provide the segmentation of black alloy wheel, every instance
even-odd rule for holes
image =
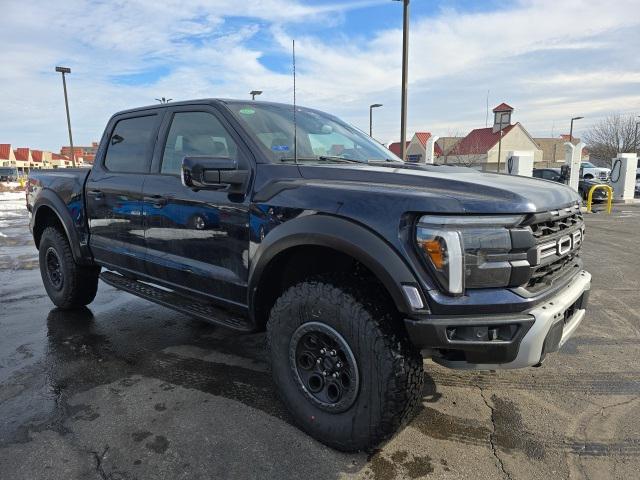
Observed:
[[[64,274],[61,265],[60,259],[57,252],[53,247],[49,247],[46,252],[46,270],[51,286],[57,290],[61,290],[64,284]]]
[[[335,413],[347,410],[355,401],[358,395],[360,379],[354,354],[346,341],[336,330],[325,324],[317,322],[309,322],[300,326],[293,334],[290,343],[290,363],[297,383],[309,400],[321,409]]]

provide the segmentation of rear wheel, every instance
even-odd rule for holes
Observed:
[[[86,266],[78,265],[74,259],[66,236],[58,229],[54,227],[47,227],[42,234],[39,246],[39,261],[42,280],[48,295],[54,304],[61,308],[73,308],[85,306],[92,302],[97,292],[98,276],[101,268],[94,266]]]
[[[397,324],[400,320],[364,293],[336,285],[327,279],[299,283],[288,289],[277,301],[272,310],[267,328],[274,381],[282,399],[302,429],[318,440],[332,447],[346,451],[370,449],[393,434],[410,416],[420,402],[423,382],[422,358],[419,352],[410,344]]]

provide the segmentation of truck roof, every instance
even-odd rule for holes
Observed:
[[[217,98],[203,98],[201,99],[196,99],[181,101],[159,104],[155,104],[128,109],[116,112],[113,116],[143,111],[154,110],[167,107],[168,106],[183,106],[197,104],[219,104],[250,103],[258,103],[264,105],[292,106],[291,104],[254,100],[233,99]]]

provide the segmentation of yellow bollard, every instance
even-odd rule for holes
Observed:
[[[612,208],[613,192],[613,188],[608,185],[603,184],[599,185],[594,185],[589,191],[587,205],[587,212],[591,213],[591,209],[593,193],[597,188],[603,188],[607,189],[608,195],[607,213],[611,213]]]
[[[18,181],[21,189],[25,187],[25,177],[19,177]]]

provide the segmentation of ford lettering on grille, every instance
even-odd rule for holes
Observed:
[[[554,256],[562,257],[579,248],[582,243],[584,235],[584,225],[581,228],[576,230],[561,237],[556,240],[541,244],[536,247],[536,260],[535,264],[538,265],[546,258]]]

